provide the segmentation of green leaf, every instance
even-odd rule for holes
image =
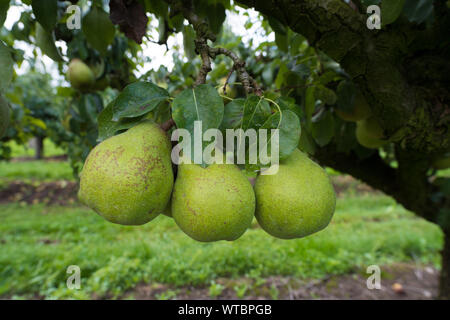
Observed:
[[[164,89],[150,82],[136,82],[129,85],[119,94],[113,107],[113,120],[117,122],[120,118],[131,117],[137,117],[146,114],[154,109],[163,101],[169,97],[169,93]]]
[[[222,130],[229,129],[233,129],[239,127],[240,124],[242,120],[244,112],[245,99],[241,98],[237,99],[235,99],[227,104],[225,108],[224,113],[223,120],[220,127]]]
[[[82,29],[87,41],[94,49],[98,50],[101,54],[106,54],[107,46],[112,43],[114,39],[115,31],[114,26],[110,19],[108,14],[101,8],[95,5],[94,5],[86,16],[82,19]]]
[[[277,46],[280,50],[284,52],[288,52],[289,47],[288,36],[275,32],[275,42]]]
[[[334,91],[321,85],[316,86],[315,95],[315,99],[320,100],[324,103],[328,105],[333,105],[336,103],[337,97]]]
[[[275,80],[275,84],[278,89],[282,88],[285,81],[285,74],[289,71],[285,62],[281,62],[281,64]]]
[[[429,19],[433,12],[433,0],[406,0],[404,7],[404,14],[408,17],[409,21],[414,22],[421,23]]]
[[[315,88],[314,86],[310,86],[306,89],[305,102],[305,109],[306,117],[308,121],[310,120],[315,109]]]
[[[309,132],[306,131],[308,130],[302,130],[298,147],[300,150],[309,154],[312,155],[315,153],[316,149],[316,145],[313,138],[311,136]]]
[[[0,27],[2,27],[6,19],[8,8],[9,10],[10,1],[8,0],[1,0],[0,3]]]
[[[289,97],[277,97],[276,101],[282,110],[289,110],[293,112],[301,119],[304,117],[304,112],[303,114],[302,110],[299,105],[296,104],[295,98]]]
[[[301,128],[300,121],[296,114],[289,110],[281,110],[271,115],[263,125],[260,129],[279,129],[279,151],[280,159],[284,159],[288,157],[297,147],[299,143],[301,132]],[[270,140],[268,137],[268,148],[270,148]],[[270,133],[269,131],[268,135],[269,137]]]
[[[98,116],[97,120],[98,122],[98,141],[102,141],[109,137],[113,136],[117,130],[117,128],[118,122],[114,121],[112,121],[113,111],[113,106],[115,102],[115,100],[113,100],[102,111]]]
[[[246,100],[244,104],[244,110],[243,117],[241,125],[241,129],[245,130],[251,128],[258,129],[266,122],[267,118],[271,116],[271,110],[270,106],[267,101],[263,98],[255,95],[250,95]]]
[[[193,28],[189,25],[190,26],[185,26],[183,30],[183,44],[185,53],[187,58],[191,60],[195,58],[197,55],[195,51],[195,45],[194,40],[196,36],[196,34]]]
[[[310,76],[311,72],[310,68],[308,65],[301,63],[300,64],[296,64],[292,69],[291,71],[296,74],[302,79],[305,80]]]
[[[159,43],[166,43],[167,40],[168,34],[166,27],[166,19],[163,17],[159,17],[158,20],[158,39]]]
[[[75,94],[76,90],[75,90],[71,87],[57,87],[57,95],[60,97],[66,97],[66,98],[70,97]]]
[[[48,33],[37,21],[36,26],[36,45],[41,49],[42,53],[46,55],[50,58],[57,62],[59,62],[63,61],[62,57],[60,53],[55,44],[55,38],[53,33]]]
[[[32,0],[32,6],[33,12],[36,18],[36,19],[47,32],[50,33],[52,32],[57,22],[57,0]]]
[[[218,34],[225,20],[226,16],[225,12],[225,8],[222,3],[216,3],[216,4],[209,7],[208,9],[209,13],[207,17],[208,17],[208,20],[210,28],[213,33]]]
[[[117,131],[122,130],[128,129],[132,127],[141,121],[142,117],[130,118],[121,119],[120,121],[112,121],[113,111],[113,107],[116,101],[114,100],[108,104],[106,108],[101,111],[97,118],[98,124],[98,137],[97,141],[100,142],[114,135]]]
[[[154,14],[159,17],[166,17],[168,13],[168,5],[165,1],[161,0],[146,0],[145,2],[146,8],[148,11]]]
[[[298,54],[299,52],[300,47],[304,41],[305,39],[302,35],[298,34],[296,34],[291,38],[290,43],[290,54],[294,56]]]
[[[326,145],[330,142],[334,135],[334,119],[332,115],[329,111],[325,111],[325,115],[322,116],[320,120],[312,123],[312,135],[317,144],[322,147]]]
[[[329,70],[322,74],[319,78],[319,83],[323,85],[327,85],[329,83],[340,79],[340,76],[333,70]]]
[[[402,13],[405,2],[405,0],[384,0],[381,4],[381,20],[383,25],[387,25],[392,23],[395,22],[400,15]]]
[[[184,17],[181,13],[169,18],[168,23],[170,28],[174,29],[177,32],[179,32],[183,30],[184,24]]]
[[[80,117],[86,121],[92,123],[96,124],[97,120],[97,114],[103,110],[103,101],[100,95],[95,93],[93,94],[86,94],[82,96],[77,105]]]
[[[356,95],[356,86],[350,81],[344,80],[339,83],[339,84],[336,91],[337,95],[337,99],[336,102],[337,108],[343,111],[347,112],[351,112],[354,108],[355,99]]]
[[[194,138],[194,121],[202,121],[202,131],[204,132],[211,128],[218,128],[222,121],[224,113],[224,106],[223,101],[215,88],[210,85],[203,84],[191,89],[187,89],[181,92],[174,100],[172,104],[172,116],[178,128],[183,128],[189,131]]]
[[[3,91],[10,83],[12,79],[14,70],[13,69],[13,65],[14,61],[12,60],[11,53],[8,47],[5,46],[1,40],[0,42],[0,91]]]
[[[151,115],[153,120],[158,123],[163,123],[170,119],[171,119],[171,111],[169,101],[165,101],[161,103],[160,103],[156,109],[152,111]],[[145,118],[149,118],[146,114]]]
[[[268,17],[268,21],[270,26],[274,32],[279,34],[281,35],[285,35],[287,34],[287,30],[284,24],[283,24],[278,20],[274,18],[270,17]]]

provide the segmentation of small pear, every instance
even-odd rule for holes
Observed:
[[[255,208],[255,196],[251,184],[237,166],[230,164],[219,164],[215,163],[205,168],[195,164],[180,164],[178,168],[178,175],[176,180],[172,197],[172,205],[171,209],[173,218],[182,231],[192,238],[198,241],[207,242],[222,240],[237,240],[251,225]]]
[[[1,96],[0,97],[0,138],[2,138],[6,132],[7,129],[9,125],[10,119],[10,109],[9,105],[5,99]]]
[[[371,117],[365,120],[357,122],[356,133],[356,137],[359,144],[367,148],[374,149],[379,148],[387,143],[387,141],[383,140],[384,136],[383,129],[379,124],[375,117]]]
[[[277,173],[272,175],[261,175],[257,177],[255,185],[256,203],[256,210],[255,215],[258,222],[265,231],[275,237],[286,239],[301,238],[322,230],[329,224],[335,210],[336,199],[333,187],[324,169],[307,157],[307,155],[296,149],[289,157],[281,162]]]
[[[86,89],[92,86],[95,81],[95,77],[92,71],[82,60],[75,58],[69,63],[69,67],[67,73],[67,77],[72,86],[77,89]]]
[[[367,119],[371,114],[371,110],[366,100],[362,94],[358,91],[356,95],[354,104],[353,109],[352,111],[346,111],[338,109],[335,110],[336,114],[342,119],[346,121],[353,122],[355,122]]]
[[[156,124],[150,121],[145,121],[123,133],[112,137],[102,142],[92,150],[86,160],[81,174],[79,196],[80,200],[110,222],[126,225],[140,225],[148,222],[164,211],[170,199],[174,180],[171,161],[171,144],[165,132]]]

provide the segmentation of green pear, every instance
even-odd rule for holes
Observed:
[[[220,164],[214,163],[206,168],[193,164],[180,164],[178,168],[178,175],[176,180],[172,197],[172,205],[171,209],[173,218],[182,231],[192,238],[198,241],[207,242],[222,240],[237,240],[251,225],[255,208],[255,196],[251,184],[237,166],[230,164]]]
[[[156,124],[150,121],[145,121],[123,133],[107,139],[95,147],[88,156],[81,174],[79,195],[80,201],[87,205],[110,222],[126,225],[139,225],[147,223],[161,213],[166,207],[170,199],[174,180],[171,161],[171,144],[165,132]]]
[[[356,133],[356,137],[359,144],[367,148],[374,149],[379,148],[387,143],[387,141],[383,139],[384,137],[383,129],[378,122],[375,117],[371,117],[367,119],[357,122]]]
[[[366,100],[363,95],[359,92],[356,95],[354,104],[353,109],[352,111],[346,111],[338,109],[335,110],[336,114],[342,119],[346,121],[355,122],[363,120],[368,118],[371,114],[371,110]]]
[[[95,80],[94,74],[90,68],[84,62],[79,59],[75,58],[69,63],[69,67],[67,73],[67,77],[72,86],[77,89],[86,89],[90,87],[94,84]]]
[[[281,161],[277,173],[272,175],[258,175],[255,185],[256,203],[256,210],[255,215],[258,222],[265,231],[273,236],[283,239],[301,238],[324,229],[329,223],[335,210],[336,199],[334,190],[329,178],[324,170],[299,150],[295,149],[293,153],[286,159]]]
[[[450,155],[445,155],[447,156],[440,157],[435,159],[432,163],[432,167],[435,169],[439,170],[443,170],[449,168],[450,168]]]
[[[0,97],[0,138],[2,138],[6,131],[9,125],[10,119],[10,109],[9,105],[5,99],[1,96]]]

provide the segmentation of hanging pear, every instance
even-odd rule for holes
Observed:
[[[384,134],[382,128],[378,122],[375,117],[370,117],[370,118],[357,122],[356,132],[355,132],[358,143],[363,146],[367,148],[373,149],[377,149],[386,144],[388,141],[384,139]]]
[[[67,77],[72,86],[77,89],[86,89],[90,87],[94,84],[95,80],[94,74],[90,68],[82,60],[75,58],[69,63],[69,67],[67,73]]]
[[[255,185],[256,203],[256,210],[255,215],[259,224],[265,231],[273,236],[283,239],[301,238],[324,229],[329,224],[335,210],[336,199],[333,187],[325,171],[317,164],[308,158],[307,155],[296,149],[289,157],[280,163],[278,172],[273,175],[261,175],[257,177]]]
[[[208,242],[222,240],[237,240],[250,226],[255,212],[255,196],[251,184],[237,166],[230,164],[219,164],[215,163],[205,168],[195,164],[180,164],[178,168],[178,174],[175,184],[172,199],[172,216],[179,227],[189,236],[198,241]]]
[[[156,124],[150,121],[145,121],[123,133],[110,138],[102,142],[92,150],[86,160],[81,174],[79,196],[80,200],[110,222],[126,225],[140,225],[148,222],[164,211],[170,199],[174,180],[171,161],[171,144],[165,132]]]

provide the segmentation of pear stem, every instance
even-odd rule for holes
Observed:
[[[175,121],[171,118],[170,119],[160,125],[160,126],[163,130],[167,132],[169,130],[175,125]]]

